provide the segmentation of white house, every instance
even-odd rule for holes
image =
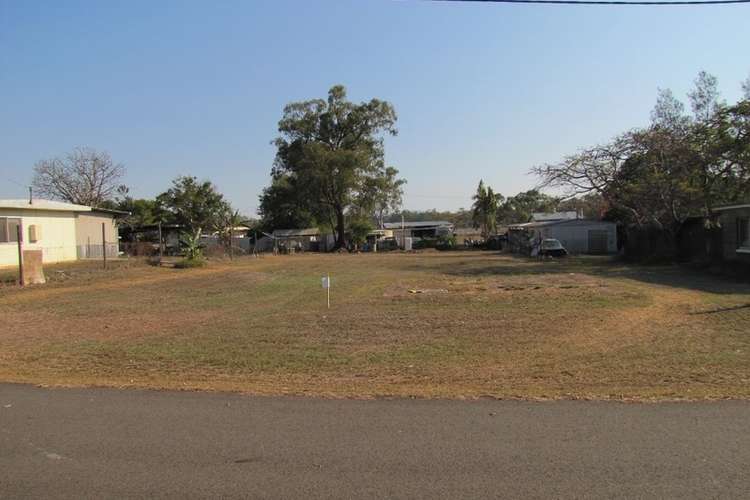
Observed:
[[[107,257],[116,257],[118,253],[118,237],[116,219],[122,212],[47,200],[25,200],[0,200],[0,267],[18,265],[18,228],[21,227],[22,248],[42,250],[44,263],[62,262],[90,258],[101,258],[106,248]]]
[[[546,238],[558,239],[569,252],[575,254],[612,254],[617,252],[617,225],[613,222],[583,219],[566,219],[544,220],[512,225],[509,228],[509,240],[512,251],[524,254],[529,254],[534,243]]]

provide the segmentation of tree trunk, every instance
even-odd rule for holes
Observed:
[[[346,248],[345,227],[345,219],[343,209],[335,208],[337,224],[337,241],[334,248],[336,250],[343,248]]]

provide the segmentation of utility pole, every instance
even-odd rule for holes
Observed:
[[[25,279],[23,258],[22,241],[23,231],[20,223],[16,226],[17,238],[18,253],[19,265],[19,285],[24,287],[25,283]]]
[[[107,255],[106,241],[105,224],[104,221],[101,225],[102,231],[102,241],[103,263],[103,267],[106,271],[107,267]]]
[[[158,227],[159,249],[159,261],[160,265],[163,257],[163,248],[162,241],[163,243],[162,228],[162,224],[159,220]]]
[[[405,225],[404,216],[402,212],[401,219],[401,236],[402,250],[405,250],[406,246],[405,245]]]
[[[233,224],[231,225],[230,226],[229,236],[230,254],[230,260],[233,260],[234,253],[233,248],[234,228]]]

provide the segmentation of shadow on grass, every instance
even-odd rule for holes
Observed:
[[[704,311],[695,312],[689,313],[692,315],[704,315],[715,314],[724,312],[728,312],[740,310],[750,308],[750,303],[746,304],[738,305],[737,306],[725,307]]]
[[[432,271],[454,276],[468,277],[517,276],[535,276],[547,274],[566,274],[577,273],[606,278],[622,278],[657,285],[688,289],[715,294],[750,294],[750,283],[745,282],[682,265],[640,265],[624,262],[614,257],[581,256],[550,260],[542,260],[506,254],[485,252],[471,255],[445,252],[444,257],[453,257],[449,259],[424,260],[421,264],[409,266],[411,270]]]

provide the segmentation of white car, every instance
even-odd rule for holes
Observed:
[[[539,255],[543,256],[562,257],[569,255],[567,251],[564,247],[559,240],[551,238],[542,239]]]

